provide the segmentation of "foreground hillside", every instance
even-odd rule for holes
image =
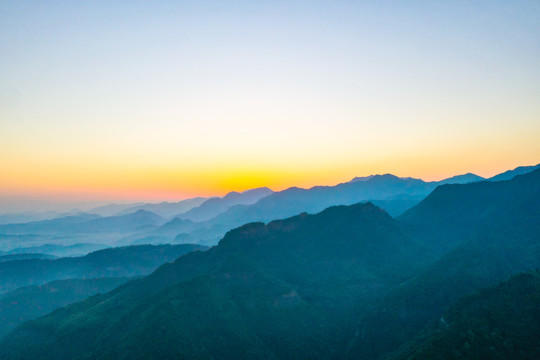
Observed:
[[[377,359],[397,350],[442,316],[446,308],[466,294],[496,283],[515,273],[540,266],[540,169],[532,173],[499,183],[483,182],[464,185],[447,185],[440,187],[421,203],[396,220],[371,203],[332,207],[314,215],[303,214],[267,224],[251,223],[229,232],[215,248],[182,256],[173,263],[164,265],[148,276],[128,283],[107,294],[95,296],[20,326],[6,336],[0,344],[0,359],[119,359],[228,358],[293,359],[334,358]]]
[[[449,309],[442,317],[414,340],[388,359],[402,360],[414,358],[419,360],[428,359],[468,359],[472,360],[487,359],[498,359],[529,360],[540,359],[540,343],[538,337],[540,333],[540,273],[536,271],[517,275],[495,287],[485,289],[460,301]]]

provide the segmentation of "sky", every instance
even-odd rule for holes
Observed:
[[[292,186],[334,185],[358,176],[383,173],[434,180],[468,172],[489,176],[522,165],[540,163],[540,1],[176,1],[0,1],[0,202],[4,210],[16,203],[107,201],[115,202],[176,200],[199,195],[218,195],[265,185],[277,191]]]

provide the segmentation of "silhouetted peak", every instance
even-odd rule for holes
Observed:
[[[366,181],[370,182],[401,182],[405,180],[401,178],[392,174],[387,173],[387,174],[378,175],[374,175],[371,177],[372,178]]]
[[[521,175],[529,173],[534,171],[540,168],[540,164],[536,164],[538,165],[528,166],[520,166],[512,170],[509,170],[497,175],[490,178],[488,179],[491,181],[498,181],[509,180],[516,176],[517,175]]]
[[[241,195],[240,193],[235,191],[231,191],[223,197],[224,200],[228,200],[239,197]]]
[[[369,180],[375,176],[376,175],[370,175],[368,176],[360,177],[356,177],[351,180],[350,182],[361,182]]]
[[[465,174],[459,175],[444,179],[436,183],[441,184],[462,184],[480,181],[482,181],[486,179],[482,177],[472,173],[467,173]]]
[[[141,209],[131,214],[125,215],[128,216],[132,215],[131,216],[139,218],[160,218],[160,216],[152,212],[142,209]]]
[[[192,224],[193,223],[191,220],[185,219],[181,219],[177,217],[175,217],[175,218],[163,225],[163,227],[176,226],[188,224]]]
[[[245,195],[250,194],[270,194],[274,191],[267,187],[260,187],[258,188],[250,189],[242,192],[241,194]]]

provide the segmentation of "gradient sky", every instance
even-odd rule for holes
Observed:
[[[5,205],[19,198],[68,201],[176,200],[195,195],[221,195],[229,191],[267,185],[276,191],[293,185],[302,187],[343,182],[353,177],[385,172],[434,180],[467,172],[490,176],[513,167],[540,163],[540,1],[312,1],[1,1],[0,6],[0,193]]]

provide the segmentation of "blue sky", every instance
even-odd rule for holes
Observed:
[[[261,185],[277,188],[334,183],[356,176],[384,172],[434,179],[470,171],[486,176],[520,165],[537,163],[540,153],[540,4],[536,1],[454,1],[450,2],[394,1],[200,1],[196,2],[150,1],[83,2],[61,1],[40,2],[5,1],[0,4],[0,159],[7,169],[0,184],[2,196],[32,196],[68,198],[96,198],[165,199],[238,190]]]

